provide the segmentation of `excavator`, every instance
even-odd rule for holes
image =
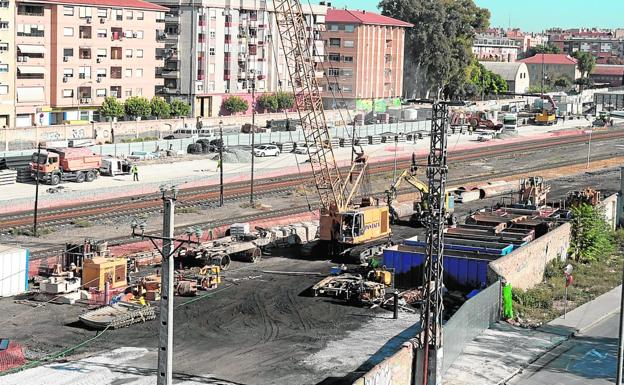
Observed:
[[[539,112],[538,111],[532,121],[537,125],[553,125],[557,123],[557,105],[555,101],[551,95],[538,93],[522,93],[506,92],[502,95],[516,96],[523,97],[539,97],[542,101],[542,106]]]
[[[409,223],[413,226],[424,226],[429,213],[427,205],[429,189],[428,185],[417,178],[418,167],[416,161],[416,155],[412,154],[411,166],[403,171],[386,192],[386,201],[390,211],[391,219],[391,223],[396,223],[403,218],[409,217]],[[445,206],[446,220],[447,224],[451,226],[457,224],[457,218],[454,212],[454,195],[447,191],[445,195]],[[402,203],[398,201],[398,191],[403,182],[406,182],[416,189],[416,191],[411,202]]]
[[[317,148],[318,152],[308,152],[314,183],[320,199],[320,242],[331,256],[338,256],[350,261],[366,262],[379,253],[389,243],[391,234],[389,207],[373,197],[364,197],[356,202],[356,197],[367,170],[367,157],[363,152],[357,153],[353,160],[348,174],[342,176],[332,149],[330,134],[320,92],[319,80],[324,74],[315,67],[314,50],[309,41],[309,30],[300,1],[296,0],[273,0],[276,21],[290,79],[295,97],[295,108],[298,113],[306,144]]]

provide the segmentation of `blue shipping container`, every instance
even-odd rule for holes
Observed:
[[[445,256],[443,262],[445,283],[448,287],[459,286],[467,288],[481,288],[487,286],[487,275],[489,260],[450,256]],[[425,258],[424,254],[415,252],[386,249],[383,254],[383,263],[386,267],[395,269],[395,284],[400,287],[417,287],[422,285],[422,271]]]

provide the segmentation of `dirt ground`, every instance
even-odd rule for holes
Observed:
[[[285,250],[279,255],[268,256],[258,264],[253,265],[235,262],[221,287],[203,297],[190,298],[176,298],[174,371],[178,379],[209,374],[234,384],[338,384],[347,383],[391,352],[404,340],[415,334],[414,325],[418,316],[402,313],[399,321],[391,320],[386,310],[357,307],[327,298],[306,296],[306,290],[328,273],[333,263],[324,259],[308,260],[299,258],[293,250]],[[84,329],[76,320],[86,307],[48,304],[37,308],[15,303],[12,298],[2,298],[0,302],[0,328],[3,337],[8,337],[25,346],[28,357],[35,359],[47,353],[56,352],[79,343],[95,335],[96,331]],[[157,321],[109,332],[76,351],[78,356],[116,349],[122,347],[147,348],[150,353],[138,359],[136,364],[152,372],[156,361]],[[521,165],[560,161],[568,157],[582,158],[587,146],[577,145],[557,154],[529,153],[500,158],[492,162],[485,160],[452,166],[451,176],[517,168]],[[570,190],[592,186],[602,190],[607,195],[619,189],[619,171],[607,169],[552,180],[551,200],[558,200]],[[592,145],[592,152],[596,155],[621,152],[622,141]],[[461,217],[470,211],[494,204],[495,198],[456,206]],[[82,231],[93,234],[127,231],[125,225],[117,224],[118,230],[102,224]],[[395,227],[395,235],[406,238],[418,232],[404,227]],[[295,271],[321,274],[289,275],[267,273],[267,270]],[[208,210],[186,215],[192,218],[211,212]],[[72,230],[68,229],[53,235],[45,242],[53,242],[53,238]]]

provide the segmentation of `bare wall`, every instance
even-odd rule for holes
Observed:
[[[409,343],[405,343],[399,351],[379,364],[375,366],[363,376],[354,382],[353,385],[411,385],[412,379],[413,346]]]

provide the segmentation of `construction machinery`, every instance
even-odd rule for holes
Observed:
[[[545,205],[546,205],[547,195],[550,191],[550,186],[547,186],[542,176],[535,176],[520,180],[520,188],[518,191],[518,203],[522,205],[539,207]]]
[[[314,146],[318,151],[308,153],[314,181],[320,200],[320,242],[326,246],[330,254],[343,256],[356,261],[364,261],[381,251],[388,242],[391,234],[389,208],[372,197],[363,197],[360,202],[355,203],[355,197],[364,178],[367,168],[367,157],[362,153],[358,153],[353,159],[350,171],[345,175],[341,175],[331,144],[331,139],[320,93],[319,78],[323,76],[323,72],[317,70],[314,48],[309,44],[309,32],[301,3],[297,0],[273,0],[277,24],[286,62],[289,78],[294,89],[295,107],[298,113],[307,147]]]
[[[69,181],[73,180],[77,183],[90,182],[96,179],[99,173],[101,165],[101,156],[93,153],[89,148],[49,148],[45,150],[33,153],[30,165],[31,169],[31,176],[35,179],[39,179],[51,185],[57,185],[62,181]]]
[[[571,191],[567,194],[565,206],[568,208],[579,207],[584,204],[595,206],[599,204],[601,200],[601,192],[589,187],[583,190],[577,191]]]
[[[418,167],[416,163],[416,156],[412,153],[412,161],[410,167],[404,170],[386,192],[386,200],[390,209],[391,223],[397,223],[400,219],[409,217],[409,224],[415,226],[423,226],[429,213],[427,204],[429,191],[428,185],[417,178]],[[454,193],[446,191],[445,196],[445,220],[448,225],[455,225],[457,222],[457,218],[454,213]],[[413,196],[408,194],[409,200],[401,203],[398,199],[398,190],[404,181],[416,189],[416,191]]]
[[[540,94],[539,96],[542,101],[542,105],[541,112],[538,112],[535,118],[535,124],[540,125],[551,125],[556,124],[557,120],[557,105],[553,98],[549,95]],[[544,101],[549,102],[544,104]]]
[[[469,115],[468,119],[471,126],[473,130],[479,129],[483,129],[492,130],[498,131],[503,128],[503,124],[496,122],[494,117],[486,111],[475,111]]]

